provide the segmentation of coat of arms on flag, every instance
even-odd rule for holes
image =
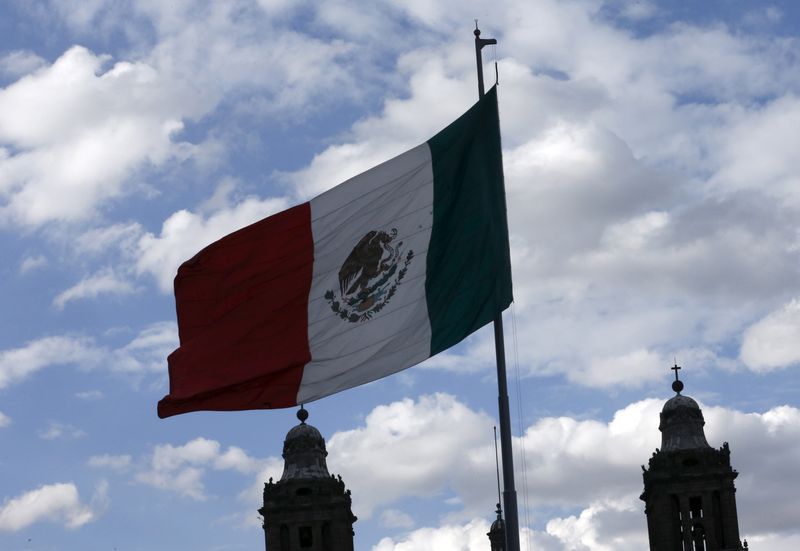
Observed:
[[[393,297],[406,274],[414,255],[410,249],[404,257],[403,241],[393,244],[397,236],[397,228],[392,228],[389,232],[372,230],[362,237],[345,260],[338,273],[338,290],[327,290],[324,296],[333,311],[342,319],[353,323],[368,320],[383,309]]]

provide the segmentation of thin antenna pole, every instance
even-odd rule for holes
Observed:
[[[503,473],[503,501],[506,519],[506,551],[520,551],[519,528],[517,500],[514,478],[510,416],[506,374],[502,314],[498,313],[494,319],[494,330],[498,384],[498,397]],[[487,45],[496,44],[496,39],[481,39],[476,19],[476,27],[474,31],[479,98],[485,94],[483,75],[482,48]]]
[[[500,473],[499,461],[497,439],[497,428],[498,427],[494,426],[494,441],[496,460],[496,472],[497,480],[498,502],[498,509],[502,508],[501,507],[501,500]]]

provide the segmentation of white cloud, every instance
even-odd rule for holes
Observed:
[[[771,551],[795,551],[800,545],[800,535],[796,534],[764,534],[751,537],[746,537],[749,547],[753,549],[768,549]]]
[[[2,412],[0,410],[0,428],[6,427],[10,425],[11,423],[11,419],[6,415]]]
[[[332,471],[339,472],[358,498],[354,503],[355,514],[366,519],[372,515],[375,508],[392,503],[403,497],[429,497],[440,493],[450,486],[469,497],[491,487],[493,456],[486,435],[491,433],[492,419],[484,413],[473,411],[446,393],[420,397],[418,401],[408,399],[376,408],[367,416],[363,427],[335,433],[328,441],[328,464]],[[480,471],[486,471],[486,488],[476,482]],[[379,487],[381,492],[369,491]]]
[[[771,25],[779,22],[783,19],[784,15],[783,11],[775,5],[769,5],[768,6],[756,8],[745,14],[743,21],[748,24],[758,26]]]
[[[70,424],[51,420],[44,429],[41,430],[37,433],[40,438],[45,440],[66,439],[74,439],[86,436],[86,432]]]
[[[115,471],[122,472],[126,471],[130,468],[132,457],[126,454],[122,455],[116,455],[104,454],[90,457],[87,462],[89,466],[99,468],[106,468]]]
[[[623,17],[636,21],[648,19],[657,14],[659,10],[657,5],[653,2],[649,0],[626,0],[621,10]]]
[[[800,362],[800,300],[795,299],[786,304],[782,308],[771,313],[746,329],[743,335],[740,358],[753,371],[763,372],[790,366]]]
[[[466,77],[454,78],[449,75],[462,60],[441,59],[437,56],[427,56],[428,52],[418,52],[399,62],[399,72],[409,79],[412,97],[405,99],[388,98],[380,116],[366,118],[356,123],[351,130],[348,143],[332,145],[314,157],[307,167],[299,171],[282,175],[284,180],[294,186],[302,198],[310,198],[428,139],[458,116],[476,100],[471,87],[465,86]],[[447,97],[449,101],[442,103],[441,97]]]
[[[48,67],[23,78],[0,91],[0,143],[12,144],[18,152],[0,159],[3,175],[0,179],[0,194],[6,199],[0,214],[5,222],[13,221],[30,226],[37,226],[53,220],[79,220],[91,215],[100,204],[125,193],[124,185],[132,171],[147,162],[157,166],[171,159],[184,158],[188,150],[173,143],[170,136],[182,128],[181,116],[191,112],[177,84],[165,82],[164,76],[145,63],[119,62],[103,73],[108,57],[96,55],[82,47],[73,47]]]
[[[193,256],[202,248],[225,235],[288,207],[288,200],[280,198],[262,200],[254,198],[248,198],[235,205],[220,209],[207,216],[183,210],[174,213],[164,222],[159,236],[147,232],[139,241],[136,267],[138,274],[152,274],[162,291],[170,293],[175,275],[180,264]]]
[[[398,528],[407,529],[413,527],[415,523],[413,518],[409,514],[397,509],[386,509],[381,512],[380,521],[381,525],[387,528],[393,529]]]
[[[56,13],[65,23],[74,28],[81,31],[98,30],[91,26],[98,23],[98,16],[102,14],[109,5],[108,0],[49,0],[49,9]]]
[[[648,544],[645,520],[643,517],[640,502],[633,495],[623,499],[614,501],[596,502],[580,512],[578,516],[551,519],[546,525],[546,532],[559,540],[563,545],[563,549],[594,551],[634,551],[646,548]]]
[[[428,551],[432,549],[439,551],[484,551],[489,548],[489,540],[487,535],[491,525],[484,519],[475,518],[463,524],[445,524],[438,526],[429,526],[417,529],[397,538],[385,537],[372,547],[372,551]],[[520,532],[520,549],[535,549],[539,551],[561,551],[562,547],[556,547],[552,545],[553,538],[546,534],[536,533],[526,528],[522,528]]]
[[[183,496],[200,501],[207,499],[203,479],[207,469],[222,470],[233,470],[244,474],[261,472],[264,462],[249,456],[241,449],[233,446],[223,452],[219,442],[200,437],[190,441],[180,447],[166,444],[157,445],[149,459],[147,468],[138,472],[135,477],[137,481],[160,489],[175,492]]]
[[[175,79],[197,82],[197,93],[214,102],[227,93],[235,93],[244,89],[257,89],[267,98],[271,112],[313,109],[313,102],[325,102],[327,93],[336,90],[345,95],[352,94],[355,87],[344,67],[352,63],[350,57],[353,47],[340,39],[323,39],[298,31],[274,26],[274,10],[257,9],[252,1],[233,0],[202,5],[155,2],[139,2],[132,7],[136,15],[151,20],[159,41],[149,56],[155,66],[167,68]],[[276,2],[271,2],[271,8],[277,8]],[[265,2],[260,8],[270,7]]]
[[[527,477],[530,487],[536,489],[530,499],[534,506],[548,505],[577,506],[594,500],[618,498],[641,486],[641,476],[638,465],[647,461],[654,449],[660,445],[660,434],[658,430],[658,414],[663,403],[658,400],[646,400],[634,403],[616,412],[609,423],[592,420],[579,420],[569,417],[549,417],[541,419],[527,429],[524,436],[528,470]],[[521,442],[516,438],[516,447],[521,448]],[[593,480],[592,485],[587,485],[585,480]]]
[[[127,344],[111,352],[108,360],[110,368],[115,371],[126,372],[164,372],[167,357],[179,344],[177,325],[173,322],[157,322],[147,326],[133,339]]]
[[[219,452],[219,442],[198,438],[182,446],[176,447],[166,444],[156,446],[152,456],[150,469],[137,474],[136,479],[140,482],[153,486],[160,489],[174,491],[184,496],[197,500],[202,500],[206,499],[204,486],[201,480],[205,470],[197,466],[209,463]]]
[[[35,256],[29,256],[24,258],[20,265],[20,269],[19,270],[21,274],[25,274],[43,267],[47,266],[48,262],[47,258],[42,255],[37,255]]]
[[[136,289],[130,282],[117,276],[111,269],[104,269],[99,272],[80,281],[80,282],[58,294],[53,300],[53,305],[60,310],[64,308],[66,304],[70,302],[89,298],[94,299],[101,295],[126,295],[134,293]]]
[[[626,221],[608,226],[604,231],[602,240],[607,247],[639,251],[650,244],[649,241],[660,232],[669,222],[669,214],[664,212],[649,212],[645,214]]]
[[[182,3],[140,2],[112,7],[103,0],[55,2],[52,8],[58,19],[78,32],[107,36],[117,33],[128,38],[130,58],[115,61],[75,45],[54,61],[0,90],[0,143],[13,146],[0,152],[0,196],[5,200],[0,215],[4,221],[37,227],[52,221],[81,221],[93,215],[103,205],[140,190],[142,184],[131,178],[142,169],[166,170],[169,163],[202,158],[218,148],[211,136],[208,143],[192,144],[175,137],[188,121],[202,119],[224,102],[239,114],[287,118],[302,117],[320,105],[361,95],[357,74],[372,74],[357,63],[354,46],[329,34],[324,38],[274,25],[278,15],[292,11],[295,7],[280,1],[262,2],[261,7],[249,0],[236,0],[192,6]],[[42,64],[33,54],[18,51],[3,58],[7,70],[21,75]],[[137,23],[148,23],[153,33],[142,33]]]
[[[79,399],[88,401],[93,400],[99,400],[104,398],[105,396],[103,392],[98,390],[90,390],[86,391],[75,392],[75,397]]]
[[[28,50],[15,50],[4,55],[0,60],[0,73],[13,77],[18,77],[32,72],[46,64],[46,61],[35,53]]]
[[[489,547],[489,541],[487,535],[489,525],[485,520],[477,519],[463,525],[447,525],[434,528],[426,527],[414,531],[400,541],[396,541],[391,538],[383,538],[377,545],[373,547],[371,551],[428,551],[434,549],[438,551],[483,551]]]
[[[120,248],[124,251],[134,251],[136,242],[142,233],[142,227],[137,223],[118,223],[106,227],[94,228],[84,232],[74,240],[75,247],[81,254],[98,254],[112,247],[116,246]]]
[[[213,468],[217,470],[233,470],[245,474],[259,471],[263,465],[263,461],[250,457],[239,447],[231,446],[223,453],[216,457],[213,463]]]
[[[95,347],[89,339],[61,336],[42,338],[31,342],[20,348],[0,351],[0,389],[21,381],[45,367],[76,364],[87,367],[92,367],[98,364],[103,356],[102,350]]]
[[[106,500],[107,485],[103,484],[98,489],[95,495],[96,503],[89,505],[82,503],[76,486],[70,482],[45,485],[10,499],[6,499],[0,508],[0,531],[15,532],[23,529],[37,522],[45,520],[57,523],[71,529],[76,529],[96,519]]]
[[[718,138],[715,149],[718,153],[719,170],[712,179],[712,184],[722,192],[758,188],[759,192],[785,202],[795,209],[800,208],[800,177],[797,176],[800,164],[788,142],[795,136],[797,126],[800,122],[800,98],[790,95],[776,99],[759,108],[735,110],[731,124]]]
[[[257,0],[258,5],[270,15],[279,15],[289,10],[294,7],[297,7],[297,3],[290,0]]]
[[[648,350],[640,349],[618,356],[592,358],[584,368],[579,368],[567,375],[572,379],[588,386],[602,387],[621,386],[640,386],[645,382],[657,381],[663,378],[664,359],[658,355]]]
[[[135,373],[163,371],[167,357],[178,345],[177,327],[174,322],[157,322],[145,327],[138,335],[125,345],[114,349],[100,345],[93,339],[84,337],[62,336],[45,337],[32,341],[21,347],[0,351],[0,389],[21,382],[40,370],[51,367],[73,365],[83,369],[91,369],[105,367],[112,371]],[[95,399],[103,395],[90,390],[88,394],[75,396],[84,399]]]

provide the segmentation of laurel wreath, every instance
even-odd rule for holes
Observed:
[[[414,257],[413,249],[408,251],[403,266],[398,273],[396,264],[389,270],[374,284],[368,288],[361,291],[355,297],[351,297],[344,299],[344,305],[335,300],[335,293],[331,290],[326,291],[324,297],[328,302],[333,312],[337,314],[341,319],[354,323],[371,319],[373,315],[381,311],[389,302],[396,292],[397,285],[402,281],[408,271],[408,267]],[[371,309],[359,314],[349,307],[353,307],[367,299],[376,291],[384,286],[392,277],[397,272],[396,278],[387,292],[385,299]]]

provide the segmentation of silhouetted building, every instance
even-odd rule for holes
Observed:
[[[495,521],[493,522],[487,535],[490,541],[491,551],[505,551],[505,524],[502,515],[500,503],[498,503],[496,511],[497,517]]]
[[[739,474],[730,466],[730,450],[726,441],[720,449],[713,449],[707,442],[703,428],[705,423],[701,409],[693,399],[680,393],[684,385],[678,378],[678,368],[675,364],[676,379],[671,387],[677,394],[666,402],[661,412],[659,429],[662,434],[662,443],[650,459],[648,468],[643,467],[644,491],[640,497],[645,503],[650,546],[650,551],[738,551],[746,548],[747,543],[741,546],[736,506],[734,480]]]
[[[263,518],[267,551],[353,551],[353,523],[358,519],[352,514],[350,490],[346,490],[342,478],[329,474],[326,462],[327,453],[324,439],[316,428],[305,423],[309,413],[302,408],[297,415],[301,422],[287,433],[283,449],[284,469],[281,479],[275,483],[271,478],[264,486],[264,505],[259,511]]]

